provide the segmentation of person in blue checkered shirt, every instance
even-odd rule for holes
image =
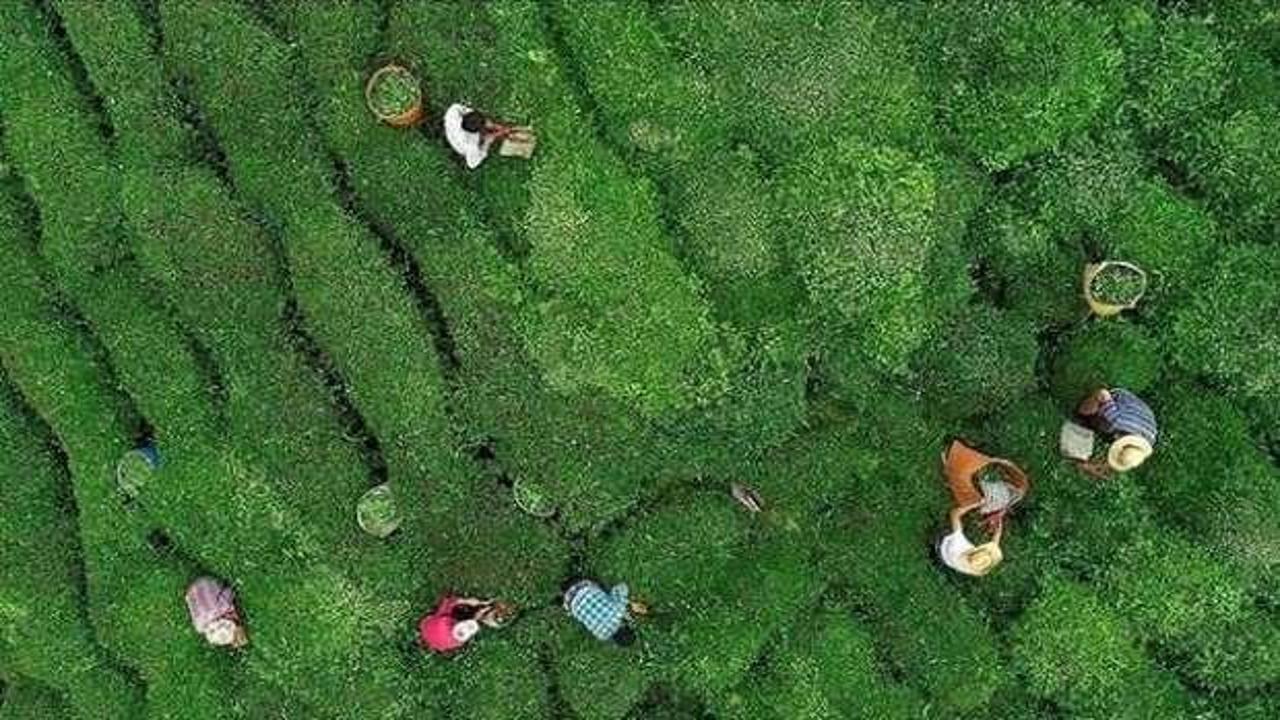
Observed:
[[[1080,403],[1077,412],[1085,426],[1111,439],[1104,458],[1084,460],[1080,462],[1081,469],[1097,478],[1105,478],[1116,472],[1128,472],[1138,467],[1152,455],[1158,436],[1158,426],[1155,415],[1147,403],[1133,393],[1123,388],[1104,388],[1093,392]]]
[[[639,604],[630,602],[627,584],[618,584],[607,592],[596,583],[589,580],[580,580],[568,586],[563,597],[563,605],[566,611],[595,637],[603,641],[611,641],[621,646],[630,646],[636,637],[628,624],[633,610]]]

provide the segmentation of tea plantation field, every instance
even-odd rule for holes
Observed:
[[[971,1],[527,0],[0,0],[0,719],[631,719],[803,720],[928,718],[1275,720],[1280,712],[1280,14],[1274,0],[975,0]],[[945,570],[932,552],[949,508],[938,452],[958,436],[1025,467],[1033,489],[1007,523],[1003,565],[979,580]],[[1087,391],[1126,386],[1150,402],[1162,430],[1154,456],[1136,471],[1097,482],[1058,456],[1058,427]],[[652,608],[629,649],[595,641],[553,601],[565,579],[623,582]],[[419,648],[416,621],[448,590],[518,603],[519,619],[445,658]],[[494,156],[469,172],[444,143],[439,118],[457,100],[536,129],[539,147],[530,161]],[[198,575],[222,577],[236,586],[251,642],[236,652],[208,647],[190,626],[182,591]],[[381,125],[365,104],[365,79],[393,59],[422,80],[427,122],[410,130]],[[1086,263],[1132,261],[1150,276],[1141,304],[1117,317],[1091,317],[1080,288]],[[402,524],[384,540],[360,531],[355,502],[382,482],[394,491]],[[119,458],[150,441],[163,458],[131,497],[116,484]],[[538,492],[557,512],[538,518],[514,503],[513,488]],[[758,490],[766,511],[752,515],[729,496],[733,482]]]

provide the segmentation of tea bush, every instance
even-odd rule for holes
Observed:
[[[1240,2],[1230,2],[1226,0],[1215,0],[1208,5],[1215,16],[1222,22],[1233,28],[1235,35],[1260,53],[1266,56],[1273,62],[1280,62],[1280,41],[1274,31],[1280,24],[1280,18],[1276,17],[1271,6],[1264,0],[1244,0]]]
[[[1280,666],[1276,533],[1280,400],[1274,374],[1277,52],[1275,12],[1265,1],[818,2],[572,3],[353,0],[346,3],[21,0],[0,5],[0,537],[0,717],[206,718],[447,717],[706,718],[955,716],[1270,719]],[[1026,468],[1033,488],[1007,519],[1003,564],[981,579],[955,574],[934,559],[950,501],[938,453],[955,436]],[[1155,454],[1140,468],[1099,483],[1059,456],[1058,430],[1084,392],[1105,384],[1139,391],[1161,423]],[[630,649],[596,641],[564,614],[555,590],[578,576],[625,583],[652,608]],[[414,622],[447,591],[518,602],[518,620],[447,657],[417,648]],[[495,155],[467,171],[441,137],[440,116],[454,100],[535,129],[540,143],[529,161]],[[182,587],[200,573],[235,584],[252,642],[236,654],[205,647],[183,614]],[[1080,272],[1102,259],[1132,260],[1151,275],[1147,295],[1120,318],[1086,318]],[[365,80],[392,59],[421,79],[426,122],[412,130],[382,125],[365,105]],[[388,480],[404,520],[388,539],[363,536],[352,517],[357,497]],[[116,489],[115,463],[142,439],[157,439],[165,463],[130,501]],[[557,512],[531,518],[514,503],[513,483],[535,485]],[[750,513],[728,492],[736,482],[754,489],[764,510]]]
[[[657,10],[663,29],[684,61],[703,70],[716,101],[709,109],[731,118],[734,134],[744,138],[777,166],[829,143],[832,138],[855,138],[872,145],[899,145],[914,149],[928,148],[935,135],[929,121],[930,107],[918,73],[909,60],[910,48],[896,30],[894,20],[853,4],[829,3],[813,6],[783,3],[740,3],[718,0],[713,2],[661,4]],[[801,28],[800,32],[778,33],[780,27]]]
[[[150,45],[142,17],[126,3],[71,3],[61,7],[63,20],[83,57],[91,61],[91,77],[105,93],[122,99],[110,109],[121,147],[133,160],[124,176],[121,202],[144,270],[156,279],[190,331],[198,336],[213,355],[225,385],[227,424],[242,437],[275,450],[261,456],[273,476],[287,489],[294,506],[314,519],[324,538],[343,537],[350,528],[349,494],[325,479],[345,476],[356,480],[366,471],[341,440],[343,431],[329,409],[325,391],[295,352],[290,351],[278,326],[278,315],[286,300],[279,287],[280,277],[266,233],[245,218],[245,212],[218,183],[213,169],[186,162],[188,138],[179,123],[179,112]],[[150,70],[140,76],[125,71],[138,63]],[[209,283],[208,277],[225,277],[227,282]]]
[[[1147,487],[1160,509],[1172,519],[1215,545],[1223,555],[1256,572],[1276,566],[1277,533],[1279,529],[1274,512],[1280,500],[1280,474],[1250,435],[1246,418],[1226,398],[1197,386],[1167,388],[1159,395],[1163,432],[1161,452],[1152,457],[1152,471],[1162,480]]]
[[[242,181],[237,186],[253,193],[263,212],[279,216],[286,227],[282,237],[289,258],[292,283],[302,301],[302,309],[347,381],[351,397],[374,433],[386,439],[385,452],[391,462],[393,483],[408,523],[421,533],[447,533],[463,539],[477,535],[469,516],[493,511],[493,502],[471,503],[464,512],[444,513],[443,500],[462,490],[444,479],[457,475],[456,440],[447,427],[443,380],[433,343],[403,284],[377,248],[374,238],[339,209],[326,184],[303,192],[280,194],[286,187],[272,172],[258,166],[255,157],[267,144],[305,166],[313,177],[324,178],[322,147],[299,143],[305,132],[280,132],[276,138],[242,135],[250,143],[227,147],[232,174]],[[484,542],[460,542],[456,551],[438,556],[440,570],[464,565],[473,554],[487,555],[491,543],[514,540],[544,548],[544,554],[531,556],[534,562],[550,564],[556,560],[554,542],[506,509],[500,519],[505,531]],[[296,92],[292,79],[265,65],[244,69],[259,77],[259,85],[244,100],[290,120],[295,130],[304,127],[302,115],[283,101]],[[519,557],[511,565],[478,575],[473,580],[499,578],[523,598],[534,594],[529,569]],[[286,53],[285,47],[256,26],[248,16],[233,12],[224,19],[230,28],[238,22],[263,51],[259,60]],[[173,8],[172,24],[189,34],[201,24],[218,20],[185,6]],[[192,36],[191,54],[229,52],[229,45],[204,44],[214,36]],[[353,563],[357,568],[389,556],[385,549],[365,544]],[[224,107],[209,110],[214,124],[247,120]],[[398,553],[395,572],[405,573],[422,547]],[[474,473],[461,480],[472,493],[485,494],[487,486]],[[361,488],[353,488],[341,506],[350,532],[351,510]],[[194,79],[198,92],[216,92],[202,84],[221,82],[222,78],[201,75]],[[372,567],[360,572],[383,577],[390,571]]]
[[[983,305],[972,305],[958,316],[948,320],[929,344],[930,350],[920,358],[920,373],[926,401],[930,411],[950,420],[993,412],[1019,399],[1021,395],[1031,391],[1036,383],[1035,367],[1039,349],[1033,324]]]
[[[1180,127],[1200,119],[1221,100],[1228,76],[1227,54],[1208,19],[1178,14],[1163,17],[1140,6],[1133,6],[1122,16],[1120,26],[1125,42],[1126,74],[1133,90],[1130,105],[1145,129],[1159,143],[1180,131]]]
[[[1276,208],[1280,192],[1280,183],[1270,171],[1277,161],[1277,124],[1273,121],[1280,96],[1274,84],[1275,63],[1246,49],[1236,48],[1229,60],[1231,75],[1223,101],[1205,119],[1190,124],[1171,147],[1169,153],[1186,171],[1189,181],[1206,195],[1212,207],[1224,218],[1229,218],[1242,235],[1261,242],[1274,237],[1278,218]]]
[[[1280,290],[1273,281],[1280,269],[1280,257],[1268,247],[1240,246],[1224,248],[1200,285],[1173,317],[1170,340],[1174,361],[1192,372],[1202,373],[1226,383],[1241,393],[1267,398],[1280,395],[1280,369],[1274,361],[1276,347],[1280,347],[1280,329],[1274,321],[1280,309]]]
[[[1107,592],[1131,626],[1182,658],[1187,673],[1206,685],[1224,690],[1257,688],[1275,680],[1280,673],[1279,637],[1265,615],[1253,605],[1245,578],[1216,562],[1212,555],[1187,540],[1153,530],[1120,552],[1117,564],[1107,571],[1105,584]]]
[[[1012,195],[1057,237],[1089,249],[1083,242],[1098,233],[1098,228],[1121,211],[1134,189],[1150,179],[1149,161],[1142,153],[1137,131],[1116,122],[1094,127],[1090,132],[1073,136],[1038,157],[1012,180],[1009,186]]]
[[[258,590],[260,642],[265,646],[254,669],[278,681],[299,671],[296,661],[273,654],[272,645],[279,646],[284,627],[301,640],[323,673],[339,676],[363,665],[364,676],[376,683],[390,679],[388,665],[359,649],[371,628],[358,628],[351,618],[372,616],[373,604],[329,569],[314,563],[316,554],[299,531],[300,520],[288,516],[258,471],[240,455],[223,456],[213,440],[215,421],[208,417],[209,406],[193,387],[198,375],[193,358],[183,356],[187,346],[158,313],[139,312],[150,303],[133,296],[137,289],[126,271],[94,276],[66,263],[59,268],[67,286],[107,294],[97,321],[111,351],[123,359],[117,364],[141,408],[158,426],[161,444],[175,456],[171,463],[172,482],[151,484],[143,488],[141,502],[205,561],[225,569],[241,566],[243,585]],[[270,577],[243,570],[239,553],[307,559],[278,566]],[[309,584],[326,581],[341,600],[330,600],[331,614],[327,617],[308,611]],[[62,243],[85,242],[94,228],[82,227],[72,218],[61,218]],[[361,697],[372,704],[381,701],[374,692]],[[344,646],[341,658],[331,655],[335,647]],[[81,289],[72,295],[84,301]],[[189,385],[177,382],[188,377]],[[46,212],[45,221],[55,218]]]
[[[724,363],[714,343],[714,331],[696,285],[684,278],[671,255],[648,250],[666,242],[653,218],[657,210],[651,189],[641,182],[629,181],[619,163],[582,149],[583,160],[542,164],[530,180],[532,197],[528,217],[528,237],[534,253],[529,267],[544,292],[527,311],[525,332],[530,352],[541,366],[549,384],[565,392],[579,392],[594,386],[652,416],[713,399],[723,392]],[[595,268],[619,268],[619,273],[606,272],[587,278],[577,270],[579,261]],[[602,224],[593,218],[608,218],[613,225]]]
[[[1006,197],[994,197],[978,211],[971,225],[970,238],[976,254],[979,288],[1010,314],[1028,318],[1038,327],[1067,323],[1079,319],[1081,312],[1079,276],[1063,272],[1062,268],[1084,265],[1083,248],[1053,230],[1034,215],[1019,208]]]
[[[643,659],[631,649],[624,649],[598,642],[586,632],[574,627],[560,631],[552,647],[556,657],[555,677],[560,695],[576,715],[586,720],[627,717],[630,710],[638,704],[652,681]]]
[[[685,266],[696,272],[719,319],[742,332],[745,351],[734,353],[738,366],[729,368],[729,390],[719,403],[697,414],[696,427],[718,426],[728,444],[750,450],[779,443],[801,422],[803,411],[794,400],[803,370],[803,346],[789,340],[797,335],[793,314],[802,297],[794,280],[782,272],[783,253],[773,229],[775,215],[755,151],[744,145],[726,146],[727,116],[714,110],[706,76],[695,67],[680,63],[653,17],[639,5],[595,4],[558,7],[554,21],[573,50],[572,67],[580,73],[600,113],[601,133],[621,154],[639,159],[655,182],[663,215],[679,229],[672,232]],[[753,432],[717,420],[726,415],[744,418],[760,415],[770,419]],[[657,79],[663,85],[635,94],[623,80],[634,73]],[[769,366],[763,374],[756,370],[762,361]]]
[[[53,690],[34,681],[22,678],[11,679],[11,683],[3,697],[4,702],[0,706],[0,718],[7,720],[54,720],[67,717],[69,709],[65,701]]]
[[[923,702],[912,691],[898,686],[880,674],[874,655],[871,635],[850,617],[828,611],[814,614],[780,640],[781,647],[772,655],[762,673],[731,693],[723,702],[722,716],[728,718],[862,718],[911,717],[922,713]]]
[[[726,367],[699,283],[683,273],[660,226],[652,185],[630,173],[624,164],[589,132],[588,110],[580,107],[541,27],[538,6],[528,2],[501,2],[465,11],[476,16],[465,20],[487,30],[499,50],[482,80],[469,71],[468,53],[485,52],[456,36],[436,39],[436,51],[421,53],[435,64],[427,68],[427,80],[441,88],[445,98],[460,98],[514,121],[536,113],[539,143],[573,142],[577,152],[531,163],[525,195],[494,188],[483,194],[496,199],[489,212],[529,250],[526,267],[533,290],[521,310],[520,332],[550,386],[569,393],[600,391],[653,417],[714,398],[723,392]],[[429,33],[440,33],[457,20],[457,9],[428,3],[407,3],[404,11]],[[582,267],[594,257],[593,268],[626,267],[626,272],[583,273]],[[488,95],[477,95],[477,89],[489,87]]]
[[[1148,273],[1148,290],[1144,298],[1147,302],[1178,301],[1200,292],[1214,249],[1221,240],[1222,233],[1216,220],[1198,204],[1176,193],[1162,182],[1141,182],[1126,192],[1127,201],[1100,226],[1098,239],[1104,246],[1109,257],[1133,262]]]
[[[642,626],[638,634],[645,654],[653,656],[663,669],[661,677],[692,692],[709,695],[721,692],[735,684],[758,654],[768,635],[821,590],[821,580],[807,565],[804,546],[797,538],[775,533],[758,545],[747,540],[744,518],[727,497],[684,493],[679,499],[671,498],[665,508],[638,520],[624,532],[610,538],[599,551],[598,573],[611,582],[627,582],[635,597],[648,600],[654,588],[665,588],[661,602],[654,600],[652,626]],[[672,559],[694,553],[700,558],[696,567],[673,563]],[[698,535],[688,535],[683,519],[697,517]]]
[[[296,87],[284,71],[288,58],[283,44],[274,41],[233,8],[172,3],[162,5],[164,23],[174,62],[190,76],[195,93],[225,145],[230,168],[238,187],[258,209],[283,227],[281,238],[300,307],[350,384],[353,397],[376,431],[391,439],[419,437],[425,427],[425,443],[447,443],[439,365],[426,333],[400,280],[377,251],[375,239],[340,210],[333,196],[323,153],[309,136],[304,118],[292,97]],[[421,448],[401,441],[387,449],[420,455],[412,460],[417,476],[432,469]],[[252,78],[252,83],[235,82],[222,66],[239,78]],[[255,118],[272,117],[276,121],[264,126]],[[254,114],[246,116],[234,110],[253,107]]]
[[[1062,339],[1054,361],[1050,381],[1055,396],[1062,407],[1072,409],[1091,392],[1103,387],[1122,387],[1141,394],[1152,386],[1160,375],[1162,360],[1159,344],[1138,325],[1119,321],[1089,323]]]
[[[928,311],[926,270],[935,213],[938,206],[938,180],[926,165],[900,150],[847,142],[817,149],[785,170],[780,182],[781,220],[794,228],[793,252],[813,303],[836,326],[850,327],[853,342],[886,373],[904,372],[909,355],[919,348],[936,322]],[[832,198],[833,202],[813,203],[814,198]]]
[[[647,167],[665,196],[665,210],[684,233],[677,239],[688,261],[695,266],[722,316],[747,328],[785,318],[791,305],[777,301],[786,296],[788,279],[779,272],[781,259],[766,187],[756,152],[747,145],[727,146],[730,117],[719,108],[708,76],[687,62],[682,64],[654,18],[639,5],[605,3],[588,5],[561,5],[555,17],[573,51],[573,59],[599,109],[601,130],[614,146],[628,151]],[[642,76],[659,83],[635,93],[629,79]]]
[[[1068,136],[1080,132],[1115,103],[1121,83],[1121,52],[1115,47],[1103,18],[1073,0],[1043,0],[1031,3],[993,2],[951,5],[933,20],[940,35],[933,50],[940,73],[935,80],[935,93],[945,97],[945,115],[957,141],[987,168],[1000,171],[1056,145]]]
[[[1184,717],[1188,712],[1188,699],[1184,689],[1169,674],[1158,668],[1145,656],[1124,624],[1084,586],[1057,581],[1047,587],[1040,598],[1026,611],[1014,630],[1014,662],[1026,673],[1032,693],[1053,700],[1069,711],[1080,715],[1125,718]]]

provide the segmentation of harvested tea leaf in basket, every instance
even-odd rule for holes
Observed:
[[[1090,291],[1097,300],[1110,305],[1129,306],[1136,302],[1144,293],[1146,286],[1146,278],[1140,273],[1124,265],[1112,264],[1100,270],[1093,278],[1090,285]]]

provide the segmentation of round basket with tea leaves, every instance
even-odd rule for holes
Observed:
[[[370,535],[380,538],[384,538],[390,535],[399,527],[400,518],[391,486],[385,483],[368,490],[358,501],[356,509],[356,519],[360,528]]]
[[[549,518],[555,515],[557,509],[554,503],[540,484],[522,477],[515,481],[512,488],[513,500],[520,509],[529,515],[540,518]]]
[[[423,93],[418,79],[404,66],[392,63],[379,68],[368,79],[365,89],[366,102],[371,111],[381,121],[394,127],[411,127],[421,122],[424,116],[423,107]]]
[[[146,484],[161,465],[161,459],[157,448],[153,445],[148,444],[131,450],[124,454],[118,462],[116,469],[116,477],[119,490],[128,498],[132,499],[137,497],[142,488]]]
[[[1119,261],[1105,261],[1086,265],[1083,276],[1083,288],[1085,297],[1093,313],[1101,317],[1113,316],[1125,310],[1135,307],[1146,291],[1148,283],[1147,275],[1142,269],[1131,263]]]

